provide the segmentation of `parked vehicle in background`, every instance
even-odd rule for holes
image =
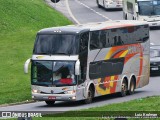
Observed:
[[[123,15],[124,19],[129,20],[139,20],[146,21],[148,22],[150,27],[153,27],[160,26],[160,0],[123,0]]]
[[[37,33],[37,37],[35,43],[32,58],[27,60],[24,67],[25,73],[29,72],[28,71],[28,65],[31,60],[31,77],[32,99],[37,100],[45,101],[49,105],[53,105],[55,101],[74,101],[83,100],[87,103],[91,103],[93,98],[100,96],[114,93],[119,92],[121,96],[125,96],[127,94],[133,94],[135,89],[143,87],[149,83],[150,57],[149,49],[150,45],[149,34],[149,27],[146,22],[132,21],[126,21],[110,21],[99,23],[86,24],[82,25],[77,25],[58,27],[49,28],[41,30]]]
[[[97,0],[97,4],[99,8],[102,7],[104,7],[106,9],[122,9],[122,0]]]
[[[151,45],[150,50],[150,69],[151,75],[160,75],[160,45]]]

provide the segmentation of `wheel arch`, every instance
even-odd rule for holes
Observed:
[[[121,86],[123,82],[125,80],[127,83],[127,88],[129,86],[129,82],[127,76],[126,75],[122,77],[121,82]]]
[[[85,86],[84,92],[84,96],[86,99],[88,91],[90,87],[91,87],[94,93],[94,97],[95,95],[95,87],[93,81],[90,81],[86,87]]]
[[[129,86],[130,86],[132,78],[133,78],[135,86],[136,89],[136,77],[133,73],[130,77],[129,82]]]

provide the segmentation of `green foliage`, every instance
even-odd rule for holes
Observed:
[[[16,102],[25,101],[23,100],[31,99],[30,91],[30,75],[25,75],[23,72],[23,66],[26,59],[30,58],[32,54],[32,51],[36,34],[40,29],[48,27],[59,26],[71,24],[71,22],[58,12],[49,7],[44,1],[45,0],[0,0],[0,99],[0,104]]]
[[[33,118],[33,120],[42,120],[40,119],[47,120],[54,120],[52,119],[61,120],[70,120],[68,119],[77,120],[115,120],[112,118],[107,118],[107,112],[110,116],[112,115],[116,115],[116,116],[121,114],[122,112],[126,115],[131,115],[132,117],[136,114],[134,113],[145,113],[158,114],[159,117],[160,113],[160,97],[158,96],[156,97],[150,97],[138,99],[126,102],[113,104],[107,105],[100,107],[91,108],[78,111],[70,111],[63,113],[56,114],[50,115],[46,115],[41,118]],[[131,118],[127,120],[138,120],[141,118]],[[157,118],[153,120],[159,120],[160,118]],[[148,118],[144,119],[147,120],[151,120]],[[104,117],[105,115],[106,117],[106,118]]]

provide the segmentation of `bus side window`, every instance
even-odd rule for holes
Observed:
[[[95,31],[91,32],[90,45],[90,50],[99,49],[99,31]]]
[[[83,34],[82,34],[80,38],[80,52],[82,52],[88,49],[88,43],[89,37],[89,33],[88,32]]]
[[[116,46],[120,44],[119,42],[118,35],[119,37],[118,33],[118,29],[112,29],[111,32],[112,32],[112,36],[113,46]]]
[[[111,47],[111,41],[110,43],[111,38],[109,32],[109,30],[106,30],[106,43],[105,41],[106,45],[105,43],[105,48]]]
[[[118,36],[118,40],[117,45],[123,45],[124,44],[122,40],[121,36]]]
[[[107,30],[108,33],[107,38],[108,38],[107,41],[107,45],[105,46],[110,47],[114,46],[113,35],[112,31],[111,30]]]
[[[122,42],[122,45],[130,44],[131,43],[130,36],[128,32],[128,29],[126,28],[122,28],[121,27],[120,31],[119,35],[120,33],[120,38]]]
[[[106,44],[106,31],[101,31],[100,34],[100,38],[99,47],[101,48],[105,48]]]
[[[81,71],[80,80],[81,82],[85,80],[86,79],[86,75],[87,63],[88,49],[89,34],[89,32],[84,32],[86,33],[82,33],[80,36],[80,53],[79,54],[80,64],[81,62],[80,67]]]

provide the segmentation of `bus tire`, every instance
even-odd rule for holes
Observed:
[[[99,4],[99,0],[95,0],[97,1],[98,8],[101,8],[101,5]]]
[[[45,101],[47,105],[52,106],[54,105],[55,101]]]
[[[92,88],[90,86],[88,90],[87,98],[84,100],[85,104],[89,104],[92,103],[93,98],[94,96],[94,92]]]
[[[103,7],[106,11],[106,9],[105,5],[104,0],[103,1]]]
[[[134,94],[136,85],[135,80],[132,76],[131,80],[130,85],[128,92],[129,96],[130,95]]]
[[[125,16],[125,20],[127,20],[127,13]]]
[[[120,96],[123,97],[127,95],[128,88],[127,81],[128,80],[124,79],[121,85],[121,89]]]

